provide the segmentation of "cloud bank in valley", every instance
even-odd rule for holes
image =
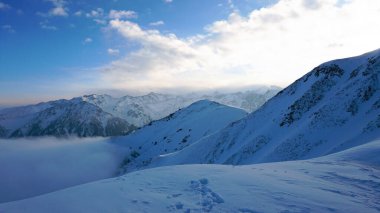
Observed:
[[[253,11],[247,16],[240,15],[238,11],[232,12],[227,20],[216,21],[205,27],[205,33],[185,38],[181,38],[171,33],[163,33],[157,30],[146,29],[134,22],[120,18],[109,20],[109,29],[114,30],[128,41],[137,43],[140,47],[123,58],[115,61],[110,64],[100,68],[102,75],[101,82],[115,89],[140,89],[151,90],[176,88],[180,87],[191,88],[205,88],[232,87],[259,84],[266,84],[286,86],[322,62],[332,59],[357,55],[380,47],[380,29],[376,27],[380,18],[380,6],[376,0],[281,0],[277,3],[268,7]]]
[[[103,138],[96,138],[80,139],[76,138],[66,139],[59,139],[47,137],[47,138],[0,140],[0,202],[4,202],[26,198],[80,184],[114,176],[124,157],[126,150],[122,147],[109,143]]]

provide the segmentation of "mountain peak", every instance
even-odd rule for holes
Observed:
[[[212,106],[226,106],[224,105],[214,101],[212,101],[208,99],[203,99],[198,101],[197,101],[188,106],[187,108],[199,107]]]

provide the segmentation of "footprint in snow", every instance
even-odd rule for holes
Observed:
[[[190,181],[190,186],[191,190],[200,195],[200,199],[198,203],[196,204],[201,206],[203,212],[210,212],[215,205],[219,204],[224,203],[224,201],[222,197],[218,194],[213,191],[207,186],[209,182],[207,178],[202,178],[202,179]]]

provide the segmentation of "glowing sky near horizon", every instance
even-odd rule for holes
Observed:
[[[329,60],[357,55],[380,48],[380,4],[378,0],[185,0],[115,0],[111,1],[67,0],[0,0],[0,105],[9,105],[77,96],[87,93],[111,93],[117,91],[122,93],[202,90],[207,89],[246,87],[253,85],[275,85],[284,87],[303,75],[319,64]]]

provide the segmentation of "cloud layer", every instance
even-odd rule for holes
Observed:
[[[114,176],[124,157],[125,150],[121,147],[106,142],[106,139],[99,138],[83,139],[72,138],[68,139],[42,138],[36,138],[34,139],[0,140],[0,203],[29,197],[65,188],[71,186]]]
[[[372,50],[380,47],[380,28],[376,27],[380,18],[380,6],[377,0],[281,0],[277,3],[269,7],[253,11],[247,16],[242,16],[236,11],[230,14],[229,19],[217,21],[205,27],[205,31],[201,34],[185,38],[180,38],[173,34],[143,28],[136,23],[126,20],[114,19],[109,22],[109,28],[114,30],[124,37],[128,42],[133,42],[139,45],[138,49],[128,54],[124,57],[102,68],[103,80],[114,88],[121,89],[167,89],[181,87],[197,89],[244,86],[255,84],[271,84],[286,86],[322,62],[337,58],[352,56]]]

